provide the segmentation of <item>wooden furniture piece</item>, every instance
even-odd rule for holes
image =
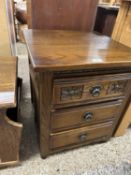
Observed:
[[[131,23],[130,25],[131,21],[131,0],[125,0],[127,1],[123,1],[118,15],[114,29],[112,36],[113,39],[131,48]],[[115,136],[119,136],[124,135],[125,132],[128,127],[131,123],[131,105],[130,105],[117,130],[115,134]]]
[[[129,103],[129,98],[131,94],[130,87],[131,89],[131,50],[128,48],[114,41],[107,37],[89,33],[71,31],[53,30],[25,30],[24,34],[29,54],[29,62],[31,81],[32,98],[34,104],[39,136],[41,156],[44,158],[49,155],[57,152],[89,144],[108,140],[113,135],[127,108]]]
[[[0,56],[3,56],[8,55],[6,56],[16,55],[16,40],[15,35],[14,22],[12,5],[12,1],[8,0],[1,0],[0,5],[0,10],[1,8],[0,13],[0,41],[3,41],[1,42],[0,43]]]
[[[123,1],[123,2],[120,9],[116,22],[112,36],[113,39],[127,46],[131,47],[131,27],[130,23],[131,19],[131,1],[127,0],[129,1]]]
[[[72,0],[46,0],[38,0],[40,1],[32,0],[28,0],[27,2],[28,20],[28,24],[29,28],[36,29],[63,29],[91,31],[92,31],[94,25],[94,21],[95,19],[98,0]]]
[[[16,40],[15,36],[14,23],[12,1],[8,0],[1,0],[0,3],[0,57],[0,167],[1,167],[18,164],[19,160],[19,149],[21,134],[22,128],[22,124],[16,123],[17,117],[19,111],[19,107],[20,90],[21,82],[19,78],[17,78],[17,60],[15,56],[13,55],[16,55]]]
[[[115,23],[119,9],[119,7],[115,6],[103,5],[99,5],[98,8],[96,18],[94,29],[94,31],[98,32],[104,35],[111,36]]]
[[[16,90],[17,78],[17,60],[15,57],[7,56],[5,57],[0,57],[0,167],[17,164],[19,161],[19,147],[21,138],[22,124],[17,123],[9,119],[7,115],[7,111],[11,108],[16,107],[16,98],[17,98],[16,94],[17,88]]]

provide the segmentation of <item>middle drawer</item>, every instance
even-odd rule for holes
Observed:
[[[120,109],[120,107],[122,103],[120,102],[109,102],[107,103],[94,105],[90,105],[82,107],[78,107],[67,109],[62,109],[52,113],[51,118],[51,129],[54,130],[60,130],[73,127],[77,127],[77,126],[90,124],[99,122],[100,121],[104,121],[108,119],[108,120],[114,118],[118,116],[118,113]]]

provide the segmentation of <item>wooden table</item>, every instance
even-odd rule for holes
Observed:
[[[128,48],[114,41],[107,37],[89,33],[71,31],[49,30],[26,30],[24,33],[29,55],[29,61],[31,81],[32,99],[35,109],[36,118],[38,128],[41,156],[44,157],[57,152],[93,143],[106,141],[113,136],[129,104],[129,100],[131,93],[131,50]]]
[[[1,56],[3,57],[0,57],[0,167],[17,164],[19,161],[19,147],[21,138],[22,124],[17,123],[9,119],[6,113],[9,108],[17,107],[16,106],[16,101],[17,95],[16,91],[17,83],[17,61],[16,57],[10,57],[12,56],[5,57]]]

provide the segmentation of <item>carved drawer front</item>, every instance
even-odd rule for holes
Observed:
[[[90,105],[82,107],[79,107],[75,108],[58,110],[57,112],[52,113],[51,122],[51,126],[52,130],[63,130],[67,128],[76,127],[82,125],[86,125],[95,123],[109,119],[107,120],[110,120],[118,116],[118,113],[121,106],[121,103],[111,102],[110,103],[106,103],[97,105]]]
[[[70,130],[65,132],[60,132],[55,134],[51,134],[50,144],[50,148],[53,149],[54,149],[66,146],[70,146],[76,144],[92,143],[97,141],[98,140],[106,140],[106,138],[108,138],[112,135],[113,123],[114,122],[107,122],[109,123],[105,123],[91,126],[79,128],[79,129]]]
[[[128,84],[129,79],[131,78],[131,74],[123,74],[119,75],[115,74],[117,75],[109,75],[101,76],[89,77],[79,78],[59,79],[54,81],[53,99],[53,103],[56,104],[63,104],[75,102],[85,101],[94,100],[98,100],[111,97],[110,98],[114,97],[124,96],[126,91],[126,88]]]

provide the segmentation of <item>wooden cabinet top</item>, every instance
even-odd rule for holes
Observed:
[[[131,67],[131,49],[125,46],[110,39],[109,37],[97,35],[92,33],[87,33],[74,31],[44,30],[35,30],[29,29],[31,30],[24,30],[24,34],[27,46],[29,53],[30,59],[34,69],[37,71],[56,70],[73,70],[77,69],[100,68],[106,68]]]
[[[0,108],[14,107],[16,104],[16,71],[17,59],[14,57],[0,57]]]

